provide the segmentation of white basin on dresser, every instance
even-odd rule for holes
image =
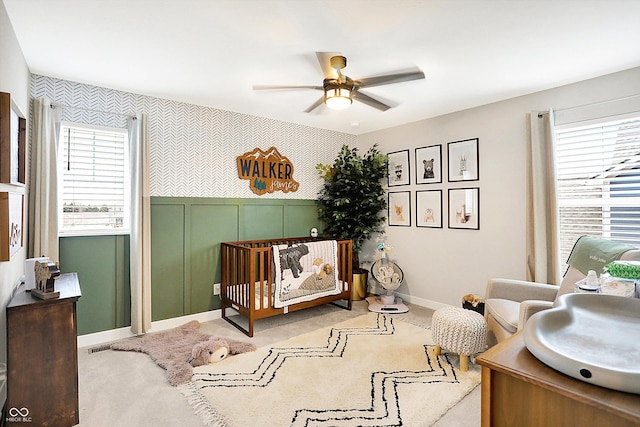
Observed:
[[[558,298],[556,307],[534,314],[525,325],[523,335],[526,347],[534,356],[547,365],[567,375],[586,382],[620,391],[640,394],[640,299],[598,294],[567,294]]]

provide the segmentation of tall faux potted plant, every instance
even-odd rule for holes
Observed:
[[[353,275],[364,275],[364,289],[362,297],[366,291],[366,277],[367,271],[360,267],[359,252],[364,242],[375,232],[383,232],[382,226],[386,219],[387,201],[382,181],[388,175],[388,156],[380,153],[375,144],[362,156],[358,153],[358,149],[343,145],[336,159],[332,165],[317,164],[316,169],[324,180],[324,184],[318,195],[319,217],[325,224],[324,233],[333,237],[351,239],[353,244]]]

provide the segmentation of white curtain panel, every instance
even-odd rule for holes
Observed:
[[[558,238],[559,234],[559,216],[557,200],[557,184],[555,162],[555,148],[554,113],[552,109],[547,112],[532,112],[530,116],[531,128],[531,135],[529,149],[527,195],[527,280],[544,283],[559,284],[560,274],[560,267],[558,258],[559,248]]]
[[[58,218],[58,178],[57,167],[60,124],[62,113],[61,107],[52,105],[52,101],[47,97],[42,97],[33,100],[33,124],[31,146],[28,221],[28,257],[46,256],[55,261],[59,261]]]
[[[149,150],[147,118],[146,114],[139,114],[128,120],[130,151],[131,203],[130,260],[131,316],[131,325],[133,333],[140,335],[146,333],[151,327],[151,282],[150,229]]]

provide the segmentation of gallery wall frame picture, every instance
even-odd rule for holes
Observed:
[[[411,227],[411,202],[410,191],[402,191],[398,192],[388,192],[388,220],[389,226],[404,226]]]
[[[395,151],[397,152],[388,153],[389,162],[388,185],[389,187],[406,185],[410,185],[410,173],[409,150]]]
[[[0,182],[15,185],[24,186],[26,182],[26,120],[24,115],[20,110],[11,97],[10,93],[0,92]]]
[[[479,138],[474,138],[460,141],[450,142],[447,144],[448,164],[448,181],[451,182],[479,180]]]
[[[0,192],[0,261],[9,261],[13,255],[23,247],[24,206],[24,195],[12,192]]]
[[[416,191],[416,227],[439,228],[443,228],[443,219],[442,190],[425,190],[421,191]]]
[[[442,183],[442,144],[417,148],[415,149],[416,177],[416,184],[427,184]]]
[[[448,212],[448,227],[452,229],[464,229],[479,230],[480,226],[479,197],[480,191],[479,187],[473,187],[469,188],[463,188],[449,189],[448,192],[449,207]]]

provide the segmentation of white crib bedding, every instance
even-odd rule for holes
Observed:
[[[256,309],[273,307],[274,299],[274,292],[276,286],[272,285],[272,291],[271,302],[269,301],[268,292],[268,284],[263,284],[262,286],[265,291],[261,292],[260,291],[261,282],[257,282],[254,284],[255,288],[255,305]],[[340,289],[344,288],[348,288],[348,282],[339,281]],[[236,300],[236,296],[231,287],[229,295],[232,300]],[[260,300],[262,297],[262,306],[260,306]]]

